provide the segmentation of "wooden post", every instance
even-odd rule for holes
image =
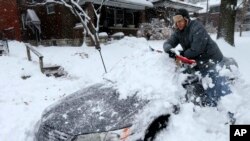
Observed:
[[[40,69],[42,73],[44,72],[43,67],[43,56],[40,56],[39,59]]]
[[[7,50],[7,53],[9,53],[9,52],[8,39],[6,38],[2,40],[5,41],[6,46]]]
[[[239,25],[240,31],[240,38],[242,35],[242,24]]]
[[[26,44],[27,56],[29,61],[31,61],[30,49],[29,49],[27,45]]]
[[[28,60],[31,61],[30,49],[35,55],[37,55],[39,57],[39,61],[40,69],[42,73],[44,72],[43,67],[43,58],[42,54],[37,51],[29,44],[24,44],[26,45]]]

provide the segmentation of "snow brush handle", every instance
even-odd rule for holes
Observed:
[[[163,51],[155,49],[150,46],[149,45],[149,49],[154,52],[163,53]]]
[[[191,65],[196,63],[196,61],[194,60],[189,59],[185,57],[178,55],[175,56],[177,60],[178,59],[183,63],[185,63]],[[153,48],[150,46],[149,45],[149,49],[154,52],[163,53],[163,51],[159,50],[157,50]]]
[[[182,56],[178,55],[176,55],[176,59],[179,59],[182,63],[191,64],[189,65],[194,64],[197,62],[194,60],[192,60]]]

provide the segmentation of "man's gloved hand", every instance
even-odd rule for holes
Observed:
[[[183,56],[184,56],[184,51],[180,51],[180,55]]]
[[[174,52],[170,51],[166,52],[168,53],[170,58],[176,58],[176,54]]]

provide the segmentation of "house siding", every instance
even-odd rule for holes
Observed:
[[[72,13],[69,9],[63,6],[63,5],[56,4],[54,5],[55,11],[55,13],[51,14],[47,14],[47,10],[45,5],[40,6],[35,8],[34,10],[35,10],[41,22],[41,32],[42,30],[41,37],[43,39],[56,39],[71,38],[75,37],[72,35],[74,34],[73,27],[74,27],[76,22],[77,22],[77,17],[74,15]]]

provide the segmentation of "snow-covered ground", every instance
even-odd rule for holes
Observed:
[[[0,136],[0,141],[31,141],[33,138],[33,129],[36,123],[40,118],[43,110],[47,107],[63,97],[92,84],[108,79],[116,82],[121,94],[121,99],[136,91],[141,91],[137,94],[142,98],[147,99],[154,99],[159,102],[152,104],[140,117],[142,126],[147,124],[145,116],[151,116],[155,114],[163,113],[169,102],[178,103],[178,97],[182,97],[186,92],[181,86],[182,77],[175,72],[175,64],[167,55],[151,52],[148,48],[149,43],[152,47],[161,49],[164,41],[147,41],[142,38],[126,37],[118,41],[114,41],[110,44],[102,45],[102,53],[108,72],[109,73],[105,74],[98,51],[93,48],[84,46],[80,47],[44,47],[40,46],[36,49],[44,55],[44,65],[61,65],[69,74],[65,77],[56,78],[54,77],[47,77],[40,72],[38,58],[32,54],[33,61],[29,62],[27,59],[26,49],[23,43],[15,41],[9,41],[10,51],[9,56],[0,56],[0,125],[1,129]],[[247,44],[250,37],[250,32],[244,32],[242,37],[238,37],[238,33],[236,33],[236,47],[231,47],[222,40],[216,40],[225,56],[235,58],[239,65],[239,79],[232,88],[233,93],[222,98],[219,104],[218,108],[199,108],[190,103],[186,103],[182,104],[180,114],[171,116],[171,121],[169,127],[161,132],[157,138],[158,141],[166,140],[171,141],[192,141],[196,140],[209,141],[213,140],[222,141],[229,141],[229,125],[225,124],[228,120],[226,112],[230,111],[234,113],[237,120],[236,124],[250,124],[250,95],[248,94],[250,90],[250,67],[248,62],[250,49]],[[24,76],[31,76],[23,80]],[[215,39],[215,34],[211,36]]]

